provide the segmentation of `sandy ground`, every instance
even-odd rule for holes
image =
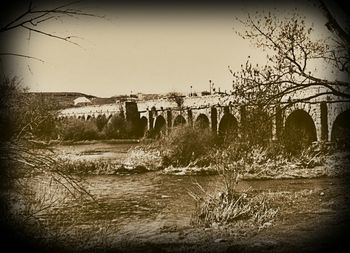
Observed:
[[[171,226],[165,227],[157,234],[143,238],[132,239],[128,242],[118,243],[114,247],[121,251],[136,252],[249,252],[329,252],[344,246],[349,247],[346,240],[349,233],[349,217],[350,211],[349,206],[348,181],[338,178],[334,178],[322,182],[319,187],[310,193],[289,202],[280,203],[282,207],[278,216],[274,222],[267,227],[260,230],[248,228],[238,228],[234,226],[227,228],[214,227],[210,228],[183,228],[179,229]],[[304,189],[308,189],[307,184]]]

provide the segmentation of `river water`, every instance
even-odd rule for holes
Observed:
[[[189,193],[203,194],[197,184],[207,191],[213,194],[224,187],[220,175],[198,175],[194,176],[182,175],[171,175],[165,174],[161,171],[145,172],[147,173],[125,175],[91,176],[84,177],[86,189],[93,195],[96,201],[77,204],[74,199],[66,201],[65,205],[57,208],[57,213],[64,219],[69,217],[68,225],[74,224],[75,228],[91,228],[97,224],[100,231],[108,227],[112,232],[114,241],[133,240],[143,240],[147,241],[162,234],[174,232],[191,227],[191,217],[195,214],[195,201]],[[336,182],[335,178],[323,178],[319,179],[267,180],[243,181],[236,187],[240,192],[249,189],[256,191],[265,191],[286,192],[292,194],[299,191],[314,192],[315,196],[309,205],[320,205],[322,196],[336,196],[333,200],[342,194],[341,190],[332,189]],[[55,147],[57,153],[70,159],[124,159],[127,155],[127,150],[136,145],[94,144],[92,145],[66,146]]]
[[[199,192],[194,183],[199,182],[206,189],[215,188],[215,177],[202,176],[202,177],[164,175],[158,172],[150,172],[148,173],[120,176],[97,176],[85,178],[90,185],[89,190],[98,200],[100,204],[99,210],[90,216],[93,220],[105,219],[109,220],[120,228],[122,233],[129,233],[135,235],[142,235],[155,233],[160,229],[169,229],[189,226],[191,217],[194,211],[195,206],[195,202],[188,192]]]

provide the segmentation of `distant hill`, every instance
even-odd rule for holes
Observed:
[[[78,92],[27,92],[28,95],[33,96],[37,96],[49,101],[55,108],[59,109],[63,109],[71,107],[74,107],[74,100],[79,97],[85,97],[92,101],[92,105],[96,105],[111,104],[116,103],[116,101],[124,101],[130,98],[132,98],[143,101],[157,99],[165,97],[165,95],[157,94],[146,94],[140,93],[133,95],[121,95],[113,96],[108,98],[104,98],[86,94]]]
[[[58,109],[68,108],[74,106],[74,99],[78,98],[79,97],[85,97],[91,100],[93,104],[97,105],[115,103],[115,98],[102,98],[91,95],[86,94],[77,92],[28,92],[27,94],[31,96],[38,96],[48,100],[53,103],[56,104]]]

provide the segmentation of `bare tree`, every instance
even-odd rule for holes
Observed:
[[[0,106],[0,128],[5,132],[0,139],[0,160],[5,165],[3,170],[1,170],[1,178],[6,179],[6,186],[14,190],[19,199],[31,194],[26,187],[24,190],[19,184],[22,178],[33,177],[39,173],[45,176],[45,180],[49,182],[55,181],[61,187],[74,197],[79,198],[86,196],[93,200],[93,196],[89,194],[81,183],[80,179],[65,172],[61,162],[51,150],[48,143],[37,140],[47,135],[51,127],[54,128],[54,119],[55,115],[52,103],[41,99],[41,97],[30,96],[22,86],[17,78],[10,78],[5,75],[0,78],[0,89],[1,93]],[[28,40],[33,32],[49,38],[61,40],[66,43],[80,46],[74,40],[74,36],[68,35],[64,36],[55,34],[55,31],[46,31],[44,24],[51,21],[58,21],[64,17],[97,16],[72,7],[77,2],[74,2],[54,7],[40,7],[31,1],[23,3],[24,10],[16,16],[10,16],[7,20],[1,19],[0,30],[0,36],[7,37],[11,31],[28,32]],[[27,202],[24,204],[29,208],[30,212],[25,208],[19,212],[16,218],[26,220],[29,218],[35,218],[38,213],[51,207],[51,204],[39,207],[39,210],[32,209],[33,203]],[[6,56],[12,56],[43,61],[35,56],[23,54],[16,52],[0,52],[0,59]],[[9,203],[14,201],[18,199],[10,199]],[[1,188],[0,190],[9,190]]]
[[[79,44],[73,40],[79,37],[70,35],[58,35],[53,31],[48,31],[44,29],[44,24],[53,21],[62,21],[62,19],[69,17],[75,17],[75,18],[83,16],[94,17],[103,17],[92,13],[85,12],[75,7],[79,2],[79,1],[70,2],[65,4],[53,6],[51,5],[46,6],[42,6],[32,1],[24,1],[23,4],[22,11],[15,16],[11,16],[6,20],[2,20],[2,23],[0,25],[0,34],[4,35],[9,32],[17,30],[22,30],[28,32],[29,40],[32,33],[36,33],[50,38],[61,40],[67,43],[70,43],[74,45],[79,46]],[[0,56],[11,56],[22,57],[42,61],[42,60],[34,56],[22,54],[15,52],[0,52]]]
[[[182,94],[175,92],[170,92],[167,96],[169,101],[174,101],[176,103],[178,107],[182,107],[184,102],[184,96]]]
[[[89,13],[81,10],[77,7],[78,1],[61,4],[46,4],[42,2],[38,3],[30,0],[31,1],[23,1],[16,14],[11,14],[6,18],[2,17],[0,25],[0,34],[4,37],[8,36],[11,31],[28,32],[29,40],[32,33],[36,33],[45,37],[60,40],[64,42],[79,46],[79,44],[73,40],[78,37],[71,35],[59,35],[52,31],[44,30],[49,28],[44,25],[50,22],[57,22],[61,21],[65,18],[71,17],[75,18],[83,16],[94,17],[103,17],[93,13]],[[2,118],[11,111],[9,108],[16,108],[16,114],[20,116],[25,115],[26,117],[10,118],[9,117],[1,123],[12,123],[11,131],[16,133],[17,127],[22,130],[17,132],[17,137],[11,141],[32,138],[35,131],[48,118],[53,118],[55,114],[49,113],[54,109],[47,103],[39,103],[38,99],[32,96],[24,95],[26,89],[20,87],[20,83],[17,78],[11,78],[4,76],[1,80],[2,100],[0,104],[0,110]],[[38,60],[44,62],[35,56],[17,53],[18,52],[0,52],[0,61],[3,56],[12,56]],[[31,107],[31,110],[24,111],[27,107]],[[6,137],[11,137],[11,134]],[[22,104],[22,106],[17,105]],[[38,106],[33,106],[35,104]]]
[[[350,83],[347,81],[336,79],[320,77],[314,67],[314,62],[322,62],[328,66],[333,68],[340,72],[349,73],[349,33],[342,29],[330,12],[324,3],[320,0],[320,8],[326,15],[328,22],[325,24],[331,32],[332,37],[329,39],[316,38],[313,26],[306,22],[305,17],[301,17],[298,13],[294,13],[290,17],[282,19],[270,13],[265,14],[261,13],[253,18],[250,14],[246,20],[239,20],[244,26],[246,30],[243,33],[237,32],[242,38],[247,39],[266,53],[268,63],[262,66],[252,63],[249,56],[246,64],[241,65],[241,70],[234,72],[229,66],[229,69],[233,77],[233,85],[234,93],[246,102],[261,105],[268,105],[279,103],[283,100],[290,102],[308,101],[311,99],[322,96],[334,95],[344,99],[350,99]]]
[[[322,0],[318,0],[319,7],[323,14],[327,19],[328,22],[325,25],[329,31],[335,35],[333,39],[336,43],[336,47],[331,53],[330,61],[333,62],[338,69],[345,72],[350,73],[350,33],[343,28],[337,21],[336,17],[332,13],[327,6]]]

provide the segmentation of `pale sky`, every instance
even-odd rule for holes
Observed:
[[[261,51],[235,34],[233,28],[240,29],[235,17],[244,18],[248,12],[254,14],[256,10],[271,10],[270,6],[247,5],[243,1],[225,8],[194,8],[184,9],[167,7],[159,8],[143,8],[100,5],[79,7],[87,11],[106,16],[106,18],[66,18],[61,21],[50,21],[41,26],[42,30],[66,36],[70,35],[77,36],[73,41],[79,43],[80,47],[63,41],[32,33],[29,41],[27,32],[22,29],[11,35],[11,43],[6,44],[9,50],[41,58],[45,63],[33,60],[16,58],[11,60],[11,64],[7,64],[7,71],[12,75],[19,76],[23,84],[29,87],[31,91],[75,91],[103,97],[141,92],[146,93],[163,93],[175,91],[189,93],[191,84],[194,91],[200,92],[209,88],[209,80],[213,81],[216,87],[221,87],[221,91],[230,90],[232,86],[232,79],[228,70],[228,64],[233,70],[238,70],[241,64],[245,62],[249,54],[256,62],[266,62]],[[323,27],[325,21],[321,14],[310,3],[307,8],[301,8],[305,15]],[[286,10],[301,6],[291,3],[282,7]]]

